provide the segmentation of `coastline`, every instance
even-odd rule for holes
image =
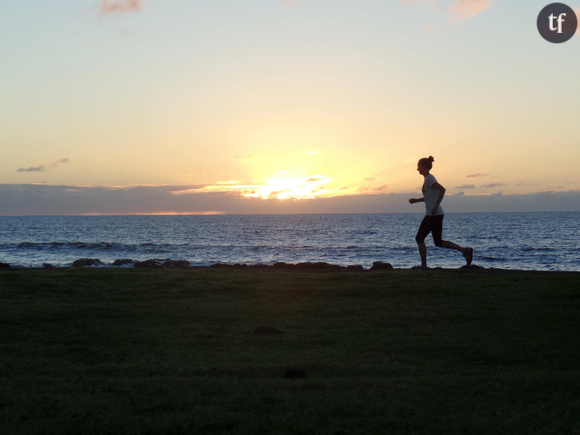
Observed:
[[[209,266],[219,262],[231,264],[239,263],[272,265],[276,262],[326,262],[343,266],[362,265],[367,269],[376,261],[390,262],[395,268],[409,268],[419,265],[420,261],[414,237],[422,217],[421,213],[402,217],[391,214],[369,215],[260,215],[176,217],[166,216],[73,218],[63,217],[14,218],[4,222],[0,246],[0,261],[23,267],[40,267],[44,262],[66,267],[81,258],[97,258],[108,265],[121,258],[142,261],[167,258],[190,261],[191,266]],[[486,213],[451,215],[445,217],[445,232],[456,244],[475,247],[474,263],[485,268],[576,271],[580,269],[580,250],[576,239],[566,235],[580,232],[579,221],[576,214],[560,213],[553,214]],[[428,239],[428,265],[449,268],[457,268],[466,263],[459,253],[433,247]]]
[[[349,273],[403,271],[407,271],[419,273],[432,272],[459,273],[484,274],[528,274],[551,275],[580,275],[580,271],[544,270],[518,269],[487,268],[473,264],[469,266],[464,265],[457,268],[431,267],[424,271],[416,267],[410,268],[397,268],[386,262],[374,262],[372,267],[366,268],[361,265],[354,265],[344,266],[322,262],[308,262],[296,263],[276,262],[272,264],[253,264],[239,263],[231,264],[218,262],[210,265],[191,265],[187,260],[153,259],[137,262],[130,260],[120,260],[124,264],[104,263],[97,259],[80,259],[68,266],[56,266],[46,263],[39,267],[30,267],[12,266],[8,263],[0,263],[0,271],[7,270],[52,270],[56,269],[71,270],[88,268],[93,269],[180,269],[193,270],[216,269],[228,269],[254,271],[318,272],[338,272]],[[83,265],[74,265],[78,261]]]

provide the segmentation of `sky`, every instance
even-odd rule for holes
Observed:
[[[447,190],[442,206],[447,211],[580,211],[580,85],[580,31],[566,44],[550,44],[536,30],[537,14],[550,2],[531,0],[68,0],[55,2],[4,0],[0,4],[0,151],[0,215],[112,214],[317,213],[358,213],[421,212],[422,204],[408,205],[407,198],[419,196],[423,179],[416,170],[418,158],[434,156],[433,174]],[[567,1],[580,17],[580,0]]]

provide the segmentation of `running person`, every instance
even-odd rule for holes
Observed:
[[[464,248],[452,242],[442,240],[442,224],[444,216],[444,212],[440,205],[446,190],[443,186],[439,184],[435,178],[430,172],[434,159],[431,155],[429,158],[423,158],[419,160],[417,168],[418,172],[425,178],[422,188],[423,198],[410,198],[409,203],[425,202],[426,210],[426,214],[417,233],[416,238],[421,259],[421,269],[427,269],[427,252],[424,240],[431,231],[434,242],[437,247],[442,247],[456,250],[462,253],[465,258],[468,266],[472,263],[473,248]]]

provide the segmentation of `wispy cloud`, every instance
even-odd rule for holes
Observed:
[[[466,185],[461,185],[456,187],[456,189],[475,189],[476,186],[472,184],[464,184]]]
[[[236,161],[245,162],[256,162],[254,154],[248,154],[246,155],[237,155],[232,158]]]
[[[121,14],[131,12],[138,12],[141,10],[144,0],[102,0],[99,8],[101,16],[112,14]]]
[[[489,184],[483,185],[480,187],[487,188],[493,188],[498,187],[505,186],[505,183],[493,183]]]
[[[15,172],[45,172],[46,168],[46,166],[45,165],[41,165],[41,166],[25,168],[20,168]]]
[[[69,158],[62,158],[64,159],[60,159],[53,163],[48,165],[42,165],[34,167],[22,168],[24,167],[20,168],[15,172],[44,172],[55,169],[60,165],[69,162]]]
[[[362,192],[360,193],[369,192],[383,192],[387,189],[388,185],[386,184],[376,187],[360,186],[362,187],[357,188],[357,192]],[[340,190],[343,188],[339,189]]]
[[[475,16],[487,9],[492,5],[492,0],[457,0],[456,4],[445,9],[446,13],[450,14],[451,21],[454,22]]]
[[[366,177],[362,179],[365,181],[373,181],[377,178],[375,177]]]
[[[474,173],[476,174],[471,174],[466,176],[466,178],[470,178],[485,177],[490,175],[487,173]]]
[[[451,23],[475,16],[492,6],[492,0],[453,0],[451,5],[444,8],[445,13],[449,15]],[[438,10],[439,9],[437,0],[405,0],[404,4],[423,3],[431,5],[432,9]],[[427,26],[429,29],[425,28],[425,32],[430,30],[430,26]]]

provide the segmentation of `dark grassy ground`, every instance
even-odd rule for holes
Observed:
[[[259,271],[200,269],[178,270],[110,269],[10,270],[0,272],[0,434],[100,434],[104,433],[197,434],[391,434],[580,434],[580,274],[496,274],[398,271],[379,273],[344,273]],[[263,325],[283,329],[283,336],[256,336],[253,330]],[[285,379],[282,373],[289,367],[307,372],[306,379]]]

